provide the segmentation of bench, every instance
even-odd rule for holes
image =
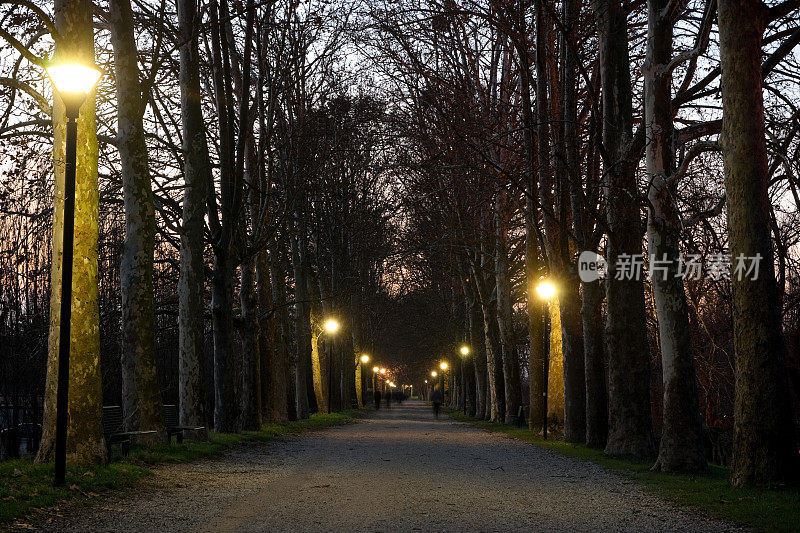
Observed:
[[[120,444],[123,455],[128,455],[130,451],[131,437],[156,433],[156,431],[125,431],[123,415],[121,406],[103,406],[102,411],[102,419],[104,434],[108,455],[111,456],[111,448],[113,444]]]
[[[172,436],[175,435],[178,444],[183,443],[184,431],[195,431],[204,430],[205,426],[179,426],[179,420],[178,409],[176,405],[165,405],[163,406],[164,410],[165,421],[167,436],[167,440],[171,443]]]
[[[523,427],[525,423],[526,419],[524,412],[524,407],[520,405],[518,411],[516,415],[512,415],[512,424],[518,427]]]

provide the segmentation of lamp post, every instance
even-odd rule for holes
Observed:
[[[556,287],[550,282],[543,278],[536,287],[537,294],[546,302],[546,306],[544,316],[544,337],[543,341],[544,349],[543,378],[544,376],[543,404],[542,423],[543,439],[547,440],[547,423],[548,401],[549,354],[550,334],[550,313],[549,308],[550,302],[556,294]]]
[[[463,404],[463,409],[464,415],[467,415],[467,401],[466,378],[466,359],[470,352],[469,347],[465,345],[462,345],[459,351],[460,351],[461,357],[460,361],[461,365],[462,388]]]
[[[443,361],[439,366],[441,370],[440,379],[441,384],[442,388],[443,400],[445,399],[446,387],[445,374],[449,367],[448,363]],[[447,403],[445,400],[444,404],[447,405]]]
[[[328,355],[328,402],[327,400],[328,408],[328,413],[332,413],[332,364],[333,354],[331,349]],[[337,333],[340,327],[340,326],[337,320],[330,318],[324,322],[324,329],[328,334],[333,335]]]
[[[64,216],[62,260],[61,302],[59,322],[59,345],[56,414],[55,471],[54,482],[55,486],[63,486],[65,482],[67,429],[68,423],[68,402],[72,291],[76,174],[77,144],[77,124],[80,108],[103,74],[96,66],[74,64],[55,64],[46,69],[55,90],[60,96],[65,106],[66,116],[66,151],[64,193]]]
[[[363,354],[359,359],[360,362],[357,365],[356,377],[358,378],[358,389],[357,393],[360,397],[360,407],[364,407],[368,403],[366,397],[366,387],[367,381],[364,375],[364,366],[368,363],[370,359],[369,355]]]

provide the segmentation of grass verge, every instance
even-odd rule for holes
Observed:
[[[765,531],[800,531],[800,490],[793,488],[754,488],[734,489],[728,485],[728,468],[712,465],[706,473],[699,475],[664,474],[649,471],[655,460],[605,456],[602,451],[582,445],[566,443],[560,440],[544,440],[537,434],[528,429],[474,419],[466,416],[460,412],[451,410],[447,413],[455,420],[471,423],[492,432],[498,432],[569,457],[590,461],[610,470],[620,473],[641,483],[645,489],[668,501],[701,511],[710,516]]]
[[[314,414],[309,419],[293,422],[266,424],[258,431],[235,434],[221,434],[211,433],[207,441],[186,441],[182,444],[166,444],[147,448],[134,445],[129,456],[120,458],[116,447],[113,462],[103,465],[84,466],[68,465],[65,487],[55,488],[52,483],[54,472],[54,463],[36,464],[29,460],[0,461],[0,529],[15,521],[19,525],[23,525],[20,521],[38,509],[46,509],[63,502],[92,498],[107,490],[124,488],[151,474],[150,466],[166,463],[185,463],[212,457],[234,446],[250,442],[268,442],[276,438],[299,435],[305,432],[352,422],[364,413],[354,409],[332,414]]]

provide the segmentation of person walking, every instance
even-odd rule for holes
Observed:
[[[374,392],[374,399],[375,409],[379,411],[381,404],[381,392],[377,387]]]
[[[441,387],[437,384],[434,389],[431,398],[433,406],[433,410],[435,419],[438,420],[441,407],[444,400],[444,396]]]

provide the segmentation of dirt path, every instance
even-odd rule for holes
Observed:
[[[341,426],[287,441],[239,448],[216,460],[159,468],[152,480],[135,492],[105,497],[69,517],[55,517],[47,526],[47,531],[273,531],[277,530],[394,531],[510,531],[712,531],[732,530],[724,524],[695,516],[643,492],[636,484],[591,464],[567,458],[518,441],[446,419],[436,421],[422,403],[408,402],[389,411],[381,411],[356,424]]]

